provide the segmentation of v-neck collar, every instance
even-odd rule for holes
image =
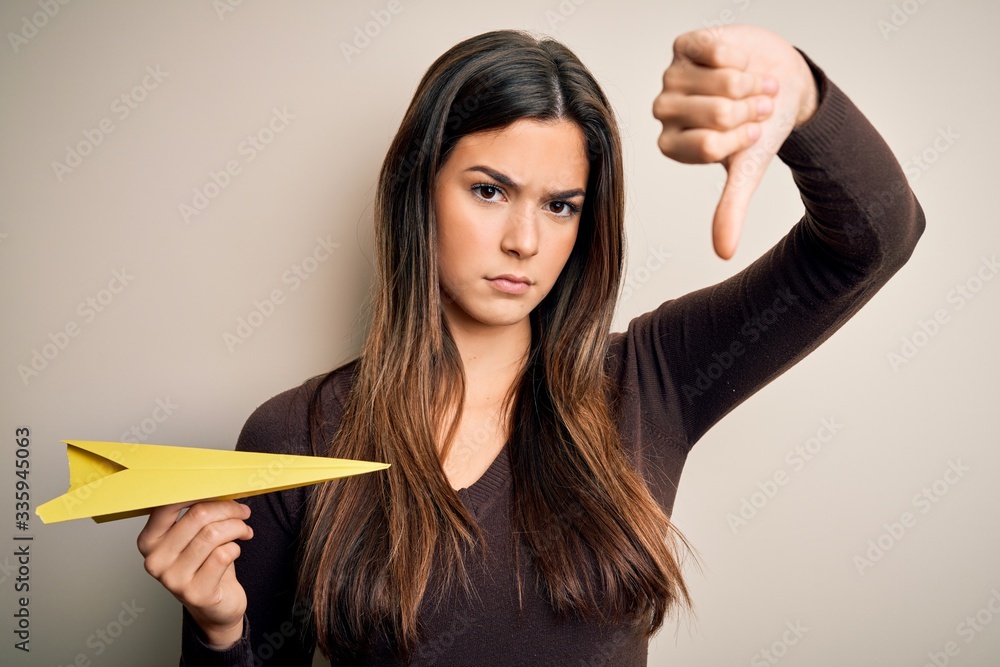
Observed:
[[[473,515],[482,515],[500,495],[510,480],[509,441],[502,448],[486,471],[472,484],[457,491],[460,498]]]

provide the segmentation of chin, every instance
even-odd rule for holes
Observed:
[[[459,301],[451,300],[452,315],[472,326],[479,325],[501,327],[516,325],[526,319],[538,304],[534,302],[517,298],[511,299],[489,294],[479,298],[472,298],[468,295]]]
[[[474,318],[483,324],[491,326],[511,326],[519,323],[528,317],[528,313],[519,312],[518,314],[506,313],[483,314],[483,316]]]
[[[531,311],[518,308],[502,308],[496,309],[472,310],[472,312],[466,311],[470,318],[484,325],[491,326],[511,326],[519,323],[528,317]]]

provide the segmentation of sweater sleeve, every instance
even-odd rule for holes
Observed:
[[[181,666],[186,667],[249,667],[262,664],[273,664],[291,667],[311,665],[314,643],[301,632],[307,616],[295,602],[296,554],[301,516],[305,500],[305,489],[300,488],[254,496],[241,500],[251,507],[251,516],[247,521],[254,531],[252,539],[240,542],[241,552],[235,563],[237,577],[248,597],[242,638],[227,650],[215,650],[205,645],[203,633],[183,607]],[[312,382],[277,395],[259,407],[246,422],[235,447],[239,451],[299,454],[309,454],[306,426],[307,396],[306,387],[312,387]]]
[[[636,386],[643,421],[659,431],[659,435],[688,451],[711,426],[830,337],[894,275],[910,256],[925,227],[924,214],[890,149],[865,117],[815,63],[800,51],[812,70],[820,94],[817,110],[807,122],[792,131],[777,155],[790,168],[805,208],[804,215],[775,246],[739,273],[719,283],[669,301],[630,322],[626,332],[613,335],[611,343],[619,348],[623,365],[617,371]]]

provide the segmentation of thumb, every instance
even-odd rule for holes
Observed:
[[[727,172],[727,179],[713,218],[713,244],[716,254],[723,259],[730,259],[735,253],[752,196],[760,182],[773,155],[759,149],[754,152],[747,148],[731,156],[722,162]]]

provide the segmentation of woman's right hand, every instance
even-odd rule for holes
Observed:
[[[137,539],[138,549],[145,558],[145,569],[184,605],[205,634],[208,644],[215,648],[226,648],[240,639],[243,631],[243,618],[247,604],[245,591],[236,578],[234,564],[241,551],[235,540],[251,539],[253,531],[244,521],[251,515],[249,507],[231,500],[168,505],[154,509]],[[185,507],[190,507],[182,517],[177,517]]]
[[[713,219],[713,243],[717,254],[724,259],[731,258],[736,248],[750,200],[768,166],[792,131],[807,122],[818,107],[818,91],[813,73],[804,57],[784,38],[766,29],[748,25],[729,25],[716,28],[694,30],[681,35],[674,41],[672,62],[663,75],[663,90],[654,101],[653,114],[664,126],[657,143],[664,155],[683,163],[704,163],[719,162],[726,168],[727,180]]]

